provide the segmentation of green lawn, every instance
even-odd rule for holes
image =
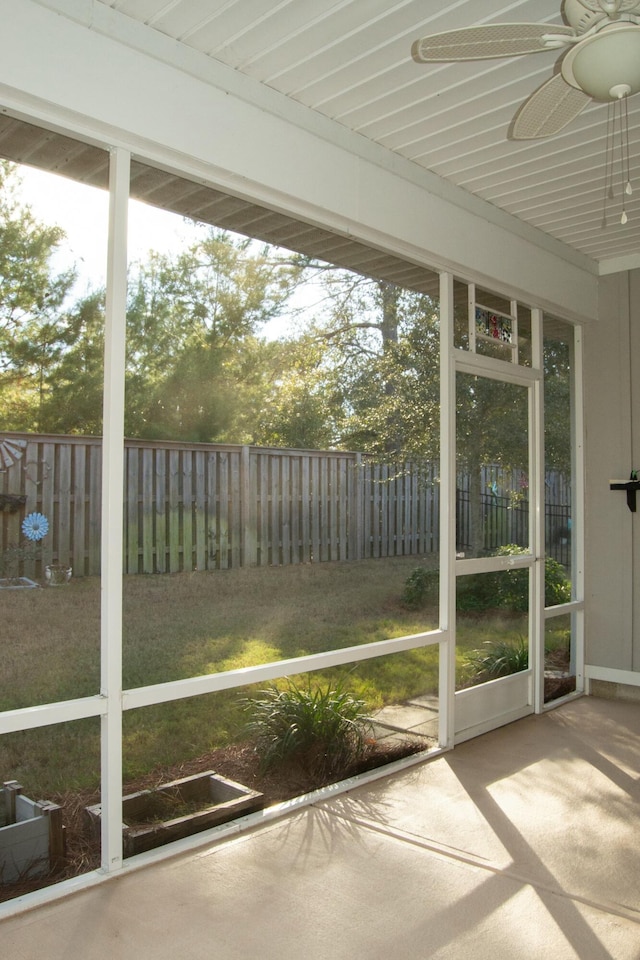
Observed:
[[[336,563],[124,578],[123,671],[125,689],[284,659],[421,632],[437,627],[436,609],[408,610],[401,598],[407,578],[420,562],[415,558],[396,558],[352,563]],[[0,674],[0,707],[1,711],[97,694],[100,688],[100,581],[80,578],[61,588],[0,593],[3,628],[3,668]],[[256,691],[246,687],[125,712],[122,721],[125,780],[163,765],[173,765],[243,738],[248,718],[242,700]],[[98,784],[100,764],[100,721],[92,719],[0,736],[0,777],[20,780],[26,792],[39,795]],[[438,644],[297,678],[300,683],[342,683],[371,710],[424,693],[438,693]],[[515,638],[527,628],[522,617],[491,615],[461,617],[458,624],[457,683],[464,686],[474,672],[465,661],[467,651],[480,649],[486,640]]]
[[[408,611],[400,601],[406,578],[419,561],[412,557],[372,561],[248,569],[124,579],[123,671],[125,688],[178,679],[420,632],[438,626],[435,610]],[[4,592],[1,598],[3,621],[3,668],[0,683],[0,709],[5,710],[99,693],[100,581],[85,578],[58,589]],[[244,688],[124,713],[125,776],[134,776],[159,764],[175,763],[242,737],[246,717],[240,701],[250,691]],[[1,737],[0,742],[0,776],[21,781],[27,790],[40,793],[99,782],[99,721],[93,719]],[[372,709],[416,694],[437,691],[438,647],[434,646],[388,657],[376,658],[332,673],[331,677],[313,674],[314,681],[327,681],[348,672],[348,687]]]
[[[353,562],[124,578],[123,671],[125,689],[284,659],[421,632],[437,627],[436,609],[409,610],[401,601],[406,579],[420,562],[415,557]],[[3,668],[0,675],[0,710],[6,710],[98,694],[100,687],[100,581],[81,578],[62,588],[3,592],[0,596],[3,625]],[[242,700],[256,691],[246,687],[125,712],[123,719],[124,776],[127,780],[162,765],[174,765],[243,738],[248,718]],[[92,719],[0,736],[0,777],[20,780],[28,794],[39,795],[98,784],[100,765],[100,721]],[[424,693],[438,693],[438,644],[297,678],[299,682],[335,683],[338,679],[371,710]],[[458,628],[457,671],[459,686],[469,681],[472,671],[466,661],[467,651],[480,649],[486,640],[514,638],[527,627],[518,617],[493,615],[460,617]]]

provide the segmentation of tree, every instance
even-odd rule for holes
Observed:
[[[295,449],[330,449],[339,443],[339,423],[342,417],[340,388],[327,365],[322,343],[312,334],[304,332],[295,337],[271,344],[270,372],[266,378],[268,385],[257,408],[252,442],[270,446],[289,447]]]
[[[500,465],[506,469],[526,469],[528,464],[528,392],[526,387],[484,377],[458,373],[456,379],[457,469],[469,478],[469,509],[470,551],[472,556],[480,556],[484,549],[484,538],[482,498],[482,467],[491,464]]]
[[[484,377],[457,375],[457,443],[458,467],[469,476],[470,544],[472,555],[479,556],[484,546],[482,506],[481,471],[483,465],[497,464],[508,470],[523,472],[522,485],[528,483],[528,417],[526,388]],[[556,337],[545,336],[543,361],[545,410],[545,466],[571,476],[571,349],[566,339],[561,335]],[[526,499],[526,486],[511,491],[513,507],[520,498]],[[553,322],[553,330],[557,330],[559,325]]]
[[[40,411],[40,430],[51,433],[74,433],[100,436],[102,432],[102,413],[105,312],[105,291],[100,289],[89,293],[61,314],[60,325],[65,331],[65,345],[50,372],[47,392]]]
[[[324,366],[335,393],[339,394],[342,416],[338,423],[339,447],[362,450],[396,462],[406,460],[417,464],[438,462],[440,421],[438,304],[428,296],[365,278],[339,274],[327,277],[331,306],[327,319],[315,321],[314,334],[325,347]],[[457,452],[459,469],[469,477],[472,551],[479,554],[483,545],[481,502],[481,469],[485,464],[501,464],[506,468],[526,468],[528,460],[526,390],[498,380],[461,375],[457,379]]]
[[[65,233],[58,227],[45,226],[35,219],[29,207],[20,203],[17,197],[18,179],[14,165],[0,160],[0,410],[0,426],[4,429],[41,430],[43,410],[51,387],[50,374],[61,356],[68,341],[65,326],[60,321],[59,313],[75,279],[74,270],[58,274],[53,273],[52,257]]]
[[[283,311],[301,269],[268,247],[257,248],[251,240],[235,240],[226,232],[211,230],[206,237],[175,259],[155,254],[148,265],[140,267],[132,285],[129,302],[127,380],[127,431],[138,436],[179,438],[187,440],[244,442],[252,436],[256,404],[267,388],[265,380],[273,350],[259,336],[266,323]]]
[[[545,465],[547,470],[557,470],[567,477],[571,477],[571,406],[572,384],[572,352],[571,333],[568,324],[565,332],[553,337],[545,336],[543,342],[545,425]]]
[[[351,446],[398,460],[411,460],[415,463],[437,460],[439,453],[439,340],[438,305],[429,296],[381,283],[375,292],[380,321],[377,349],[362,355],[362,363],[351,368],[351,377],[345,392],[351,414],[344,425],[343,441],[349,433]]]
[[[306,446],[321,445],[329,438],[331,446],[373,453],[387,458],[422,460],[437,458],[439,414],[438,375],[439,344],[438,340],[437,305],[430,297],[383,282],[335,269],[307,264],[307,270],[322,270],[326,295],[322,310],[314,313],[297,337],[298,350],[292,354],[296,364],[278,380],[285,394],[270,404],[280,413],[277,436],[300,436],[300,423],[305,422]]]

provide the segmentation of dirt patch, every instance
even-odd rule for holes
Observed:
[[[349,778],[435,746],[435,742],[423,737],[422,741],[373,741],[367,745],[365,754],[338,774],[324,779],[293,764],[281,765],[269,771],[261,771],[259,759],[252,744],[241,744],[215,750],[195,759],[174,766],[157,769],[147,775],[128,782],[123,786],[125,795],[148,789],[153,789],[164,783],[210,770],[264,794],[266,801],[265,806],[270,806],[307,793],[336,781]],[[99,790],[84,790],[51,795],[47,798],[63,807],[66,841],[66,864],[62,871],[47,877],[10,884],[0,884],[0,901],[7,900],[95,869],[100,866],[100,844],[87,829],[85,807],[100,802]]]
[[[576,688],[576,678],[570,674],[570,659],[568,650],[561,649],[545,655],[544,702],[546,703],[574,692]]]
[[[575,676],[567,676],[551,677],[544,678],[544,702],[547,703],[574,692],[576,688],[576,680]]]

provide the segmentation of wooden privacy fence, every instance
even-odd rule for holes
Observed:
[[[439,489],[437,464],[378,463],[364,454],[329,451],[305,451],[233,445],[191,444],[127,440],[125,444],[124,491],[124,572],[129,573],[163,573],[262,565],[278,565],[397,556],[422,556],[439,550]],[[42,512],[49,520],[49,532],[38,547],[37,558],[27,559],[20,571],[28,576],[41,576],[44,565],[56,562],[72,567],[75,576],[100,574],[100,558],[102,446],[100,438],[0,434],[0,552],[22,540],[20,524],[26,512]],[[528,510],[526,474],[494,466],[482,467],[481,496],[486,551],[504,543],[527,544]],[[546,551],[567,565],[570,557],[570,486],[560,474],[546,474]],[[456,508],[458,548],[464,550],[470,538],[469,478],[459,476]]]
[[[418,469],[407,463],[379,464],[358,453],[289,450],[232,445],[191,444],[126,440],[125,445],[124,494],[124,572],[129,573],[159,573],[273,564],[286,564],[423,554],[436,551],[439,535],[436,465]],[[49,519],[49,534],[42,540],[35,572],[50,562],[69,564],[77,576],[100,573],[101,475],[101,439],[15,434],[0,434],[0,505],[5,496],[0,535],[0,551],[21,539],[20,524],[26,512],[39,511]],[[29,575],[29,560],[23,572]]]

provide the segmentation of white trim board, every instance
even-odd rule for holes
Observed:
[[[640,672],[598,666],[596,665],[586,665],[585,670],[585,675],[587,680],[597,680],[634,686],[640,686]]]

